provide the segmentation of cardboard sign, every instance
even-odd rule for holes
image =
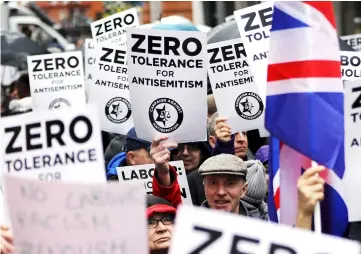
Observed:
[[[345,80],[356,80],[361,79],[361,52],[342,51],[340,52],[341,56],[341,69],[342,79]]]
[[[147,194],[152,194],[153,189],[152,185],[152,181],[154,173],[154,164],[146,164],[144,165],[134,166],[118,167],[117,170],[118,178],[120,182],[136,182],[143,186]],[[183,161],[173,161],[169,163],[169,164],[176,168],[178,176],[178,180],[181,190],[183,204],[187,204],[192,205],[192,201],[189,188],[186,174],[184,166]]]
[[[251,68],[249,66],[245,49],[241,39],[234,39],[211,44],[208,44],[208,57],[209,61],[208,68],[208,73],[218,111],[220,116],[224,116],[228,118],[227,122],[230,126],[233,133],[257,129],[264,126],[264,105],[260,96],[258,90]]]
[[[96,43],[98,44],[110,46],[110,45],[117,46],[126,46],[126,27],[135,27],[139,26],[139,20],[137,10],[137,8],[132,8],[121,12],[99,20],[91,23],[92,36]]]
[[[179,143],[203,141],[206,136],[207,112],[206,98],[207,94],[207,67],[206,34],[201,32],[187,31],[168,31],[134,28],[127,29],[129,81],[133,116],[137,136],[150,142],[156,134],[163,133],[168,134],[170,139]]]
[[[349,217],[349,221],[361,221],[361,206],[359,193],[361,193],[361,186],[359,180],[361,177],[361,109],[361,80],[356,81],[345,81],[344,89],[345,89],[345,131],[345,157],[346,169],[343,181],[347,191],[347,204]]]
[[[134,126],[132,114],[132,108],[130,102],[129,94],[128,75],[127,76],[128,69],[126,65],[126,50],[124,47],[120,47],[96,45],[95,53],[96,57],[96,64],[89,90],[89,102],[94,103],[97,107],[100,118],[101,130],[112,133],[125,134]]]
[[[12,193],[6,197],[9,206],[15,243],[16,253],[148,253],[148,234],[146,224],[145,197],[140,186],[131,184],[86,185],[82,184],[49,183],[10,176],[5,176],[5,183],[6,193]]]
[[[27,57],[31,94],[33,105],[33,110],[45,110],[62,109],[72,107],[84,106],[86,103],[86,98],[84,82],[84,74],[82,52],[77,51],[75,52],[71,52],[52,54],[29,56]]]
[[[269,46],[270,30],[272,24],[273,6],[273,2],[265,2],[250,7],[244,8],[234,12],[235,17],[241,37],[246,49],[247,56],[253,72],[263,101],[265,102],[267,81],[268,55]]]
[[[14,174],[49,181],[103,182],[105,182],[103,151],[98,118],[93,107],[54,111],[45,111],[40,114],[35,112],[22,115],[18,115],[10,117],[0,123],[1,148],[1,167],[4,174]]]
[[[96,58],[95,41],[92,39],[85,39],[84,47],[85,63],[85,79],[86,89],[89,89],[89,87],[93,79],[93,75],[96,69]]]
[[[342,36],[340,38],[344,41],[355,50],[357,51],[361,51],[361,34],[356,34],[352,35]]]
[[[347,252],[349,254],[359,254],[361,250],[359,242],[347,240],[338,237],[316,234],[311,231],[308,231],[254,219],[243,216],[231,214],[204,208],[183,206],[178,208],[175,226],[172,237],[172,243],[169,254],[197,253],[208,254],[212,253],[233,254],[238,253],[261,254],[319,254],[323,253],[332,254],[338,254]]]

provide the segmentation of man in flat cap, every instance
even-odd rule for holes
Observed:
[[[201,206],[251,217],[261,218],[259,210],[240,199],[245,196],[247,190],[247,184],[246,180],[247,170],[247,166],[243,160],[236,156],[228,154],[222,154],[208,158],[199,168],[199,174],[203,177],[206,199]],[[175,207],[181,202],[180,195],[180,191],[175,168],[168,164],[170,157],[169,149],[177,146],[171,141],[163,142],[167,140],[167,136],[158,136],[153,141],[150,153],[155,163],[156,171],[153,180],[153,195],[159,196],[164,198],[171,202]]]

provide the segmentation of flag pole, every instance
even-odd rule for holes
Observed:
[[[317,202],[315,207],[314,214],[314,225],[315,233],[318,234],[322,234],[321,217],[321,213],[320,202]],[[315,161],[312,161],[312,167],[314,167],[318,165]]]

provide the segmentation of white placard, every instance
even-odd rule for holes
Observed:
[[[150,141],[159,133],[167,133],[170,139],[179,143],[203,141],[206,136],[207,114],[207,68],[206,33],[190,31],[169,31],[135,28],[127,28],[128,67],[130,92],[134,123],[138,137],[145,140]]]
[[[342,36],[340,38],[344,41],[355,50],[357,51],[361,51],[361,34],[356,34],[352,35]]]
[[[110,46],[110,45],[117,46],[126,46],[127,42],[126,39],[126,27],[139,27],[139,19],[137,11],[137,8],[132,8],[118,13],[96,21],[92,22],[91,25],[92,37],[95,41],[98,44]]]
[[[93,106],[88,105],[88,107],[73,109],[53,111],[43,111],[41,114],[34,112],[23,115],[18,115],[10,117],[0,123],[0,133],[2,145],[1,156],[2,157],[1,166],[4,174],[11,174],[39,179],[47,181],[103,182],[106,181],[104,166],[104,161],[101,136],[100,134],[99,121]]]
[[[78,51],[70,52],[52,54],[28,56],[27,58],[30,84],[33,107],[32,107],[34,111],[41,110],[49,110],[60,109],[83,106],[86,104],[86,98],[84,82],[84,74],[82,52]]]
[[[270,41],[270,31],[272,23],[273,7],[274,6],[273,2],[266,2],[238,10],[234,12],[235,17],[242,40],[245,46],[248,59],[256,80],[263,101],[265,101],[266,94],[268,59],[268,53]]]
[[[154,173],[154,164],[147,164],[143,165],[131,166],[122,167],[118,167],[117,170],[118,178],[120,182],[136,182],[143,186],[147,194],[152,194],[153,189],[152,185],[152,181]],[[192,205],[192,201],[187,179],[186,172],[184,166],[183,161],[173,161],[168,164],[176,168],[178,176],[177,177],[179,185],[181,189],[182,200],[183,204]]]
[[[86,89],[88,90],[91,83],[94,78],[93,75],[96,69],[96,58],[95,41],[92,39],[85,39],[84,47],[85,63],[85,81]]]
[[[112,133],[116,133],[126,135],[129,130],[134,126],[132,114],[132,108],[130,102],[129,94],[128,75],[127,76],[128,69],[126,65],[126,50],[124,47],[104,46],[97,44],[95,48],[96,64],[89,90],[89,102],[94,103],[97,107],[100,120],[101,130]]]
[[[340,52],[341,56],[341,71],[342,79],[345,80],[356,80],[361,79],[361,52],[343,51]]]
[[[360,199],[361,187],[360,183],[361,175],[361,106],[361,80],[356,81],[345,81],[344,89],[345,93],[345,97],[344,101],[345,105],[345,162],[346,171],[343,180],[344,185],[347,190],[347,202],[349,221],[361,221],[361,206]]]
[[[240,38],[216,43],[208,44],[208,73],[219,115],[227,117],[227,122],[230,126],[233,133],[257,129],[264,126],[264,105],[260,96],[258,90],[251,68],[249,66],[244,46]]]
[[[20,73],[17,68],[12,66],[0,65],[0,71],[1,85],[4,86],[9,86],[12,82],[17,80],[20,76]]]
[[[131,184],[110,184],[98,185],[59,183],[49,183],[10,176],[5,176],[5,183],[6,193],[11,193],[6,197],[11,215],[12,227],[15,243],[16,253],[148,253],[148,234],[146,224],[145,196],[140,186]]]
[[[302,230],[278,224],[268,223],[261,220],[257,220],[243,216],[203,208],[183,206],[178,209],[175,227],[173,230],[172,243],[169,254],[199,253],[206,254],[233,253],[266,254],[318,254],[322,253],[333,254],[338,254],[347,252],[347,254],[359,254],[361,250],[359,242],[346,240],[339,237],[335,237],[327,235],[316,234],[312,231]]]

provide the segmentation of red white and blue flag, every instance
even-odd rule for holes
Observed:
[[[270,159],[270,198],[273,203],[269,206],[271,220],[278,221],[277,210],[280,217],[280,221],[290,225],[294,220],[297,207],[295,195],[297,179],[303,170],[311,166],[311,159],[333,170],[326,170],[323,176],[326,180],[325,195],[325,201],[321,203],[322,223],[323,232],[335,235],[342,235],[347,227],[347,208],[345,204],[344,187],[341,181],[345,171],[344,150],[344,106],[343,85],[341,79],[339,47],[332,2],[275,2],[270,40],[267,93],[266,126],[272,137],[283,141],[284,145],[275,145],[271,139],[271,156],[279,156]],[[287,199],[287,205],[281,205]]]

